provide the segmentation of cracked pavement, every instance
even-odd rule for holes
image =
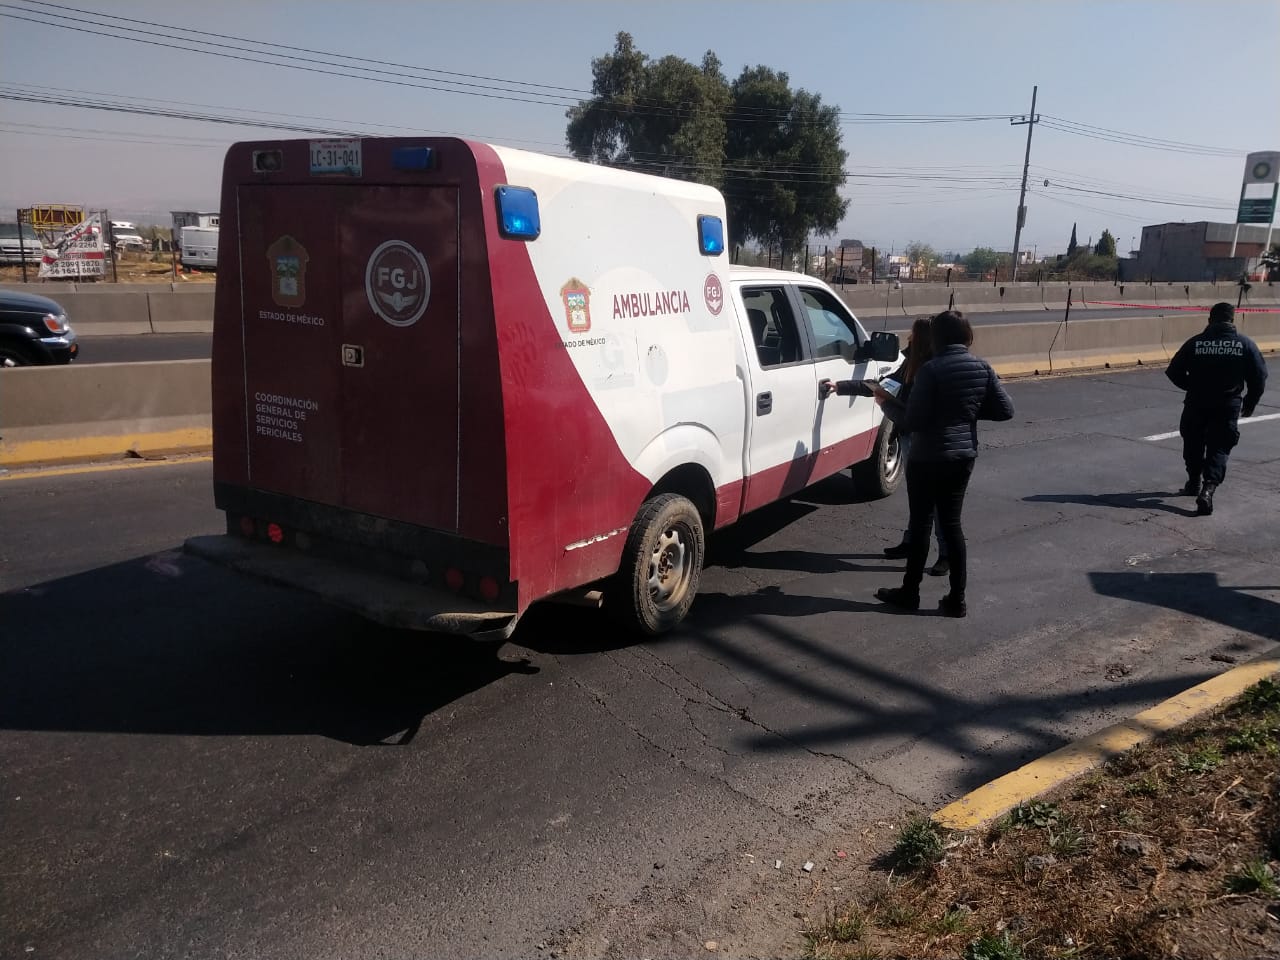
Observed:
[[[895,614],[873,600],[874,589],[898,582],[902,564],[881,556],[905,526],[905,492],[883,502],[851,503],[847,479],[837,477],[710,538],[711,556],[691,618],[675,635],[633,644],[594,611],[549,607],[533,612],[510,643],[498,647],[380,630],[315,602],[238,578],[172,551],[185,537],[218,530],[206,464],[5,482],[0,505],[0,761],[7,861],[0,875],[0,956],[256,956],[705,956],[704,940],[737,955],[773,955],[792,943],[784,905],[805,860],[817,860],[835,836],[861,836],[910,808],[930,809],[1076,737],[1118,720],[1275,646],[1280,637],[1280,420],[1245,426],[1211,519],[1173,493],[1183,481],[1178,442],[1141,439],[1176,428],[1180,398],[1158,369],[1011,382],[1016,420],[980,428],[984,444],[964,511],[971,558],[969,619],[949,620],[929,609],[947,586],[929,577],[919,615]],[[1276,376],[1258,413],[1280,411]]]

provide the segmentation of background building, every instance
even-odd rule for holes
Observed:
[[[1168,223],[1143,227],[1137,258],[1124,264],[1124,276],[1131,281],[1180,281],[1191,282],[1238,278],[1242,273],[1257,274],[1262,270],[1259,265],[1268,228],[1261,225],[1240,225],[1235,259],[1230,257],[1233,237],[1237,228],[1235,224],[1199,221],[1192,223]],[[1273,242],[1280,239],[1278,233],[1273,235]]]

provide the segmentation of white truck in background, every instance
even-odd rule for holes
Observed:
[[[185,226],[181,228],[180,237],[181,262],[183,266],[199,269],[215,270],[217,266],[219,227]]]

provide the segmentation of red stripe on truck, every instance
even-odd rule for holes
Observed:
[[[495,187],[507,182],[505,168],[494,151],[483,144],[469,143],[478,166],[497,337],[506,442],[511,574],[518,583],[521,609],[536,599],[597,580],[616,571],[629,527],[652,485],[626,459],[563,346],[557,322],[549,312],[525,242],[501,238],[496,226]]]

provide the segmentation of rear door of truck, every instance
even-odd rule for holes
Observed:
[[[453,533],[459,527],[459,379],[460,375],[459,198],[457,186],[327,183],[310,185],[242,184],[238,190],[246,422],[250,487]]]

